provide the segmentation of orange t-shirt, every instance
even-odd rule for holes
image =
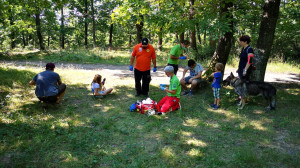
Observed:
[[[132,56],[135,57],[136,57],[135,68],[140,71],[147,71],[151,69],[151,61],[152,59],[156,59],[156,56],[155,51],[152,45],[148,44],[148,47],[145,49],[142,48],[142,43],[138,44],[133,48]]]

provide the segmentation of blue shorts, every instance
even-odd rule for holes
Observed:
[[[213,88],[213,92],[214,98],[219,99],[219,94],[220,88]]]
[[[187,85],[188,84],[192,84],[188,81],[192,78],[193,78],[193,76],[189,76],[184,79]],[[193,79],[197,81],[197,84],[201,82],[201,79],[200,78],[196,79]]]

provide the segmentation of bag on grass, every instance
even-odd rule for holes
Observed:
[[[143,114],[147,114],[148,116],[153,115],[155,114],[155,110],[156,108],[157,102],[154,102],[156,101],[150,99],[150,98],[145,99],[147,100],[138,101],[130,106],[130,111],[133,112],[137,112]]]

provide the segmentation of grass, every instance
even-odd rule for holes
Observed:
[[[99,72],[91,70],[87,71],[75,69],[57,69],[63,80],[67,85],[67,91],[60,105],[49,106],[45,109],[40,105],[34,94],[34,87],[29,86],[28,83],[34,75],[43,70],[35,68],[18,69],[1,65],[0,70],[0,86],[2,99],[0,118],[0,167],[298,167],[300,158],[300,119],[299,109],[300,97],[300,84],[274,84],[278,90],[276,111],[268,112],[263,111],[265,104],[261,97],[250,98],[250,102],[241,113],[236,110],[235,100],[236,96],[232,88],[221,88],[221,109],[216,111],[209,108],[213,100],[211,88],[209,86],[202,88],[192,97],[181,97],[182,110],[170,113],[165,116],[154,116],[148,117],[142,114],[129,112],[129,106],[137,100],[134,96],[134,81],[132,75],[117,76],[105,71],[104,77],[108,79],[106,85],[114,88],[113,94],[108,96],[104,99],[94,99],[90,90],[90,82],[94,75]],[[151,98],[157,101],[166,96],[157,85],[163,81],[167,81],[167,77],[162,77],[160,81],[151,81],[150,94]]]

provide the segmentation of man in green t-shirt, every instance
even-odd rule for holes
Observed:
[[[170,55],[168,61],[168,65],[172,66],[174,69],[174,73],[176,76],[178,69],[178,65],[179,59],[185,59],[187,58],[183,56],[183,51],[187,49],[189,47],[190,43],[189,41],[185,40],[184,41],[180,43],[182,44],[175,45],[171,50]]]
[[[166,66],[164,70],[166,75],[170,78],[170,85],[161,84],[160,89],[166,92],[167,92],[167,96],[165,96],[162,100],[161,99],[157,105],[158,114],[164,114],[170,111],[170,108],[172,112],[173,111],[181,108],[179,103],[181,90],[181,85],[179,80],[175,74],[174,73],[174,68],[171,66]]]

